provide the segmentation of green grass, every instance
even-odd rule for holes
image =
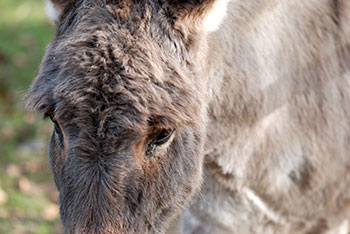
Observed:
[[[25,110],[24,105],[23,95],[28,88],[32,80],[37,74],[38,68],[47,45],[53,36],[54,28],[44,14],[44,1],[38,0],[0,0],[0,7],[0,233],[8,234],[35,233],[39,234],[54,233],[63,233],[57,211],[57,192],[54,186],[47,158],[47,146],[52,126],[48,121],[44,121],[40,116]]]

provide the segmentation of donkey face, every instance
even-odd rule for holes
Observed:
[[[205,39],[205,31],[202,26],[215,4],[211,1],[199,3],[189,2],[173,3],[158,1],[152,2],[126,1],[57,1],[49,2],[57,28],[56,36],[47,49],[39,74],[33,83],[29,92],[29,106],[51,118],[55,126],[51,139],[49,153],[51,165],[55,181],[60,193],[60,212],[67,233],[156,233],[163,232],[173,216],[181,210],[199,186],[201,179],[201,173],[205,98],[206,76],[198,69],[205,54],[205,50],[201,45]],[[200,35],[202,40],[197,39]]]

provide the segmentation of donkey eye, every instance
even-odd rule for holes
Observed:
[[[61,135],[61,131],[60,127],[59,127],[57,122],[54,121],[53,124],[54,122],[54,127],[55,133]]]
[[[51,111],[46,113],[45,112],[44,119],[46,118],[50,118],[50,119],[54,125],[54,133],[58,136],[60,144],[62,145],[63,143],[63,135],[60,127],[56,120],[54,118],[53,112]]]
[[[63,135],[61,129],[59,125],[56,121],[53,120],[52,122],[54,123],[54,132],[57,137],[58,137],[59,143],[62,148],[63,144]]]
[[[161,130],[155,134],[154,134],[152,138],[153,138],[148,146],[146,153],[147,156],[151,156],[154,152],[157,147],[164,144],[169,141],[174,131],[175,130],[167,129],[163,129]]]
[[[168,129],[164,129],[160,131],[157,136],[154,143],[157,145],[161,145],[166,143],[170,138],[173,132],[173,130]]]
[[[61,130],[57,122],[54,118],[52,113],[47,112],[46,114],[45,112],[44,119],[49,118],[50,118],[51,121],[54,125],[54,129],[55,133],[61,135]]]

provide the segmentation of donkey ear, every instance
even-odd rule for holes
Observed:
[[[49,107],[53,106],[54,100],[53,90],[56,85],[55,83],[56,79],[55,77],[57,74],[57,65],[48,58],[48,56],[45,56],[40,69],[39,73],[32,83],[30,87],[25,96],[26,108],[34,111],[45,112]]]
[[[58,23],[61,16],[66,8],[70,6],[70,5],[76,1],[73,0],[46,0],[45,12],[52,22],[56,24]]]
[[[175,14],[176,24],[182,26],[196,27],[198,29],[208,31],[213,31],[217,30],[225,17],[227,11],[229,0],[169,0],[169,4],[172,10],[174,16]]]

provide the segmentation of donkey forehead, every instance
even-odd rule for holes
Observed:
[[[86,99],[95,100],[104,103],[117,103],[122,104],[125,102],[132,103],[154,104],[163,102],[172,98],[171,94],[182,92],[186,92],[187,87],[185,87],[183,82],[186,78],[181,69],[177,65],[165,60],[158,55],[152,54],[154,52],[153,48],[147,48],[146,41],[141,45],[121,45],[117,42],[101,40],[95,35],[84,39],[70,42],[69,48],[58,51],[58,71],[56,79],[55,95],[59,98],[67,99],[72,103],[77,103]]]
[[[196,105],[190,85],[186,85],[188,77],[182,71],[177,64],[163,58],[159,53],[155,53],[152,48],[145,48],[146,41],[140,44],[133,44],[123,47],[118,39],[99,39],[104,33],[97,32],[92,35],[69,41],[69,45],[57,52],[60,61],[55,86],[53,92],[56,102],[56,112],[64,114],[74,109],[85,115],[89,113],[95,115],[116,116],[120,119],[124,119],[123,123],[131,123],[152,121],[156,119],[163,123],[170,123],[174,125],[190,119],[191,110],[196,109],[190,105]],[[186,110],[182,104],[182,100],[186,100],[188,105]]]
[[[186,67],[186,61],[181,60],[181,56],[169,45],[175,40],[168,40],[153,34],[147,20],[140,17],[133,24],[129,24],[130,20],[115,19],[106,8],[95,10],[91,9],[79,11],[78,15],[72,15],[72,21],[68,16],[63,19],[70,23],[65,30],[63,22],[59,27],[55,38],[48,49],[39,74],[32,86],[29,95],[28,106],[36,110],[44,111],[46,106],[53,106],[58,115],[68,113],[73,109],[81,113],[100,113],[101,109],[120,110],[119,113],[133,113],[128,116],[142,116],[143,120],[156,118],[169,120],[177,125],[183,123],[193,125],[199,117],[200,103],[200,96],[196,88],[198,86],[192,76],[192,71]]]
[[[98,88],[111,91],[122,88],[132,89],[138,93],[137,90],[141,88],[145,93],[154,93],[155,90],[151,90],[152,86],[173,85],[176,80],[172,77],[176,77],[180,84],[186,77],[185,70],[183,66],[184,62],[173,47],[181,47],[168,42],[169,40],[162,32],[163,37],[159,35],[159,24],[157,27],[157,32],[153,32],[154,28],[151,25],[149,17],[150,13],[138,11],[131,13],[128,4],[118,4],[118,5],[108,5],[102,8],[84,8],[79,11],[78,15],[71,15],[72,19],[67,18],[71,26],[67,30],[61,29],[52,44],[52,50],[49,52],[58,60],[53,62],[57,64],[58,68],[61,72],[60,79],[61,84],[66,88],[61,90],[68,90],[73,87],[71,84],[76,81],[80,83],[86,83],[91,87],[100,86]],[[172,43],[182,43],[178,40],[172,38]],[[64,28],[64,23],[60,28]],[[120,1],[124,3],[129,1]]]
[[[92,20],[88,17],[85,19],[81,19],[77,26],[68,33],[68,36],[57,36],[50,52],[59,61],[55,61],[58,65],[59,69],[65,74],[59,78],[63,79],[67,78],[71,79],[72,74],[79,79],[79,82],[87,82],[91,84],[101,84],[115,88],[115,83],[117,80],[118,85],[133,86],[149,86],[150,83],[164,83],[164,81],[169,81],[170,77],[177,76],[180,80],[186,78],[181,63],[183,63],[176,52],[164,44],[162,39],[158,40],[152,36],[149,28],[140,26],[131,26],[128,23],[113,19],[108,19],[103,22]],[[86,77],[82,80],[80,76]]]

